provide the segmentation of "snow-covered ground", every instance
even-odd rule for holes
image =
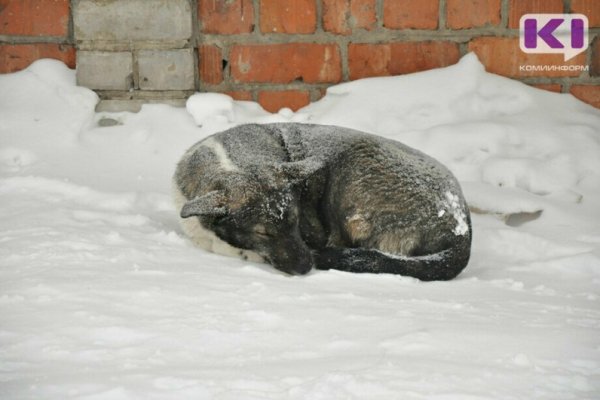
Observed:
[[[144,107],[140,113],[94,113],[96,94],[74,85],[74,72],[56,61],[40,60],[24,71],[0,77],[0,399],[245,399],[466,399],[600,399],[600,112],[568,95],[545,92],[487,73],[471,54],[455,66],[399,77],[367,79],[332,87],[324,99],[295,113],[285,110],[273,115],[250,102],[237,102],[218,94],[197,94],[189,100],[187,110],[156,105]],[[181,233],[170,197],[170,178],[177,161],[189,145],[210,134],[242,122],[295,121],[343,125],[398,139],[441,160],[458,176],[473,211],[474,239],[471,263],[455,281],[426,283],[398,276],[316,271],[306,276],[286,276],[265,265],[224,258],[193,247]]]

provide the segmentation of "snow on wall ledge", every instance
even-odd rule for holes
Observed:
[[[588,399],[600,397],[600,214],[600,112],[566,94],[549,93],[485,72],[475,57],[467,56],[454,66],[405,76],[367,79],[331,87],[324,99],[294,113],[287,109],[272,115],[253,102],[239,102],[220,94],[196,94],[188,101],[187,110],[159,105],[144,106],[140,113],[93,113],[97,98],[92,91],[74,85],[74,72],[56,61],[40,60],[24,71],[0,77],[0,391],[3,398],[36,399],[324,399],[504,399],[509,398]],[[287,277],[267,266],[209,254],[192,246],[180,232],[170,196],[170,178],[178,159],[190,145],[212,133],[242,122],[293,121],[344,125],[400,140],[441,160],[457,175],[473,210],[474,243],[471,264],[455,281],[427,284],[399,276],[350,274],[320,270],[303,277]]]

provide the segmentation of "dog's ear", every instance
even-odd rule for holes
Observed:
[[[181,218],[187,218],[193,216],[223,216],[229,214],[226,205],[226,199],[223,191],[221,190],[210,192],[202,196],[194,198],[186,203],[182,208],[180,214]]]
[[[305,181],[316,172],[323,167],[323,163],[318,161],[313,158],[308,158],[303,160],[294,162],[287,162],[276,165],[276,168],[284,177],[288,182],[297,183]]]

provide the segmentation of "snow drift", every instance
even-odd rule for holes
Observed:
[[[145,106],[140,113],[94,113],[95,93],[75,86],[74,72],[54,60],[40,60],[22,72],[0,76],[0,396],[7,399],[391,399],[591,399],[600,397],[600,112],[567,94],[548,93],[486,72],[472,54],[451,67],[398,77],[366,79],[331,87],[323,99],[295,113],[285,109],[271,115],[252,102],[238,102],[220,94],[196,94],[189,99],[186,110],[157,105]],[[170,197],[170,179],[178,159],[190,145],[212,133],[244,122],[307,122],[347,126],[398,140],[433,156],[450,168],[460,181],[473,213],[474,244],[470,265],[452,282],[424,283],[398,276],[316,271],[305,277],[287,277],[264,265],[221,257],[193,247],[180,232]]]

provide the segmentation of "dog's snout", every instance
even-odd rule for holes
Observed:
[[[314,262],[312,254],[308,247],[301,239],[297,238],[297,240],[288,240],[276,246],[268,257],[271,263],[276,268],[291,275],[304,275],[311,271],[314,266]]]

